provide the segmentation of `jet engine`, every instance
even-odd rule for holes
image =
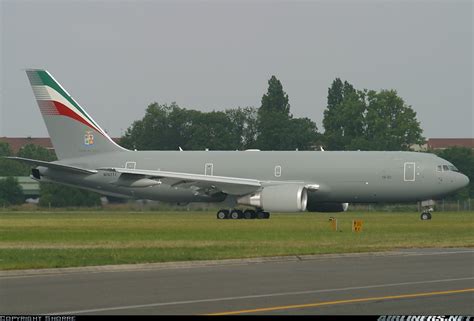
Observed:
[[[296,184],[284,184],[286,185],[265,186],[261,191],[241,197],[237,200],[238,204],[252,206],[264,209],[265,211],[288,212],[297,212],[306,210],[307,202],[307,188],[304,186]]]
[[[325,202],[315,202],[310,199],[307,206],[307,210],[310,212],[343,212],[347,211],[349,203],[345,203]]]

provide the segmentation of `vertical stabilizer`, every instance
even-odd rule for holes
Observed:
[[[116,144],[108,135],[85,111],[57,81],[53,77],[47,70],[30,69],[26,71],[41,113],[52,141],[58,159],[74,158],[84,156],[101,153],[107,153],[120,151],[124,151],[125,149]]]

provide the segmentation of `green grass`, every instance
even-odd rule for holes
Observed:
[[[474,212],[435,212],[432,221],[420,221],[418,213],[370,213],[352,212],[329,214],[314,213],[292,214],[273,214],[271,220],[217,220],[214,213],[200,212],[156,212],[118,213],[100,212],[74,212],[34,213],[12,212],[0,213],[0,269],[21,269],[174,261],[237,258],[268,256],[379,251],[401,248],[430,247],[474,247]],[[352,219],[362,219],[364,224],[362,233],[352,233],[351,228]],[[330,216],[338,217],[339,231],[332,231],[328,220]]]

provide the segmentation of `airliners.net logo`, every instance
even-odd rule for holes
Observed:
[[[473,319],[472,316],[380,316],[377,321],[470,321],[474,321],[474,317]]]

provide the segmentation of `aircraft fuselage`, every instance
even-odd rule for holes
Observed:
[[[321,187],[310,195],[322,202],[372,203],[385,202],[406,202],[440,198],[466,185],[468,178],[459,172],[438,170],[439,165],[451,165],[446,161],[432,154],[413,152],[339,151],[192,151],[127,151],[107,154],[92,155],[68,160],[64,159],[61,163],[84,168],[119,167],[191,173],[195,174],[247,178],[286,183],[290,181],[304,182],[309,184],[316,183]],[[86,187],[104,194],[126,197],[174,202],[202,202],[223,201],[222,195],[195,195],[192,189],[173,186],[164,180],[157,185],[145,187],[126,187],[115,184],[119,176],[124,174],[99,170],[96,174],[86,175],[82,174],[66,175],[56,170],[41,168],[41,172],[47,179],[76,186]]]

